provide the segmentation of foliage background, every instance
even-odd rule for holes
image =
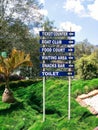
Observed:
[[[68,117],[68,82],[67,80],[57,79],[50,79],[46,81],[46,121],[42,123],[42,81],[16,81],[12,83],[11,84],[11,88],[13,91],[15,96],[19,101],[18,103],[14,104],[6,104],[1,102],[1,95],[0,98],[0,129],[6,130],[10,129],[11,130],[21,130],[21,129],[26,130],[52,130],[72,130],[73,128],[76,130],[82,130],[84,129],[89,130],[93,130],[98,124],[98,118],[96,118],[96,116],[91,114],[86,108],[82,107],[77,103],[75,99],[79,94],[86,93],[87,91],[85,87],[86,86],[88,86],[88,92],[95,89],[98,89],[98,79],[95,79],[86,81],[80,80],[75,81],[77,80],[72,81],[71,100],[71,119],[69,122]],[[1,85],[2,89],[0,91],[1,94],[3,90],[3,88]],[[32,85],[29,84],[31,83]]]

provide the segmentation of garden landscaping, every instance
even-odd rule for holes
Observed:
[[[93,114],[85,107],[82,107],[76,100],[77,97],[82,94],[86,93],[86,94],[94,90],[98,90],[98,79],[86,80],[85,81],[81,80],[74,80],[72,81],[71,92],[71,120],[68,120],[68,80],[62,79],[58,79],[54,78],[56,79],[47,79],[46,82],[46,119],[44,123],[42,120],[43,116],[42,115],[42,81],[21,81],[10,82],[10,87],[14,95],[18,102],[13,104],[9,104],[5,103],[2,102],[2,95],[4,88],[1,84],[0,89],[0,129],[3,130],[53,130],[94,130],[98,125],[98,118]]]

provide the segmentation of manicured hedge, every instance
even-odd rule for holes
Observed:
[[[10,75],[9,80],[12,81],[16,81],[24,79],[25,78],[19,75],[15,74],[14,75]],[[6,82],[5,81],[5,80],[4,76],[0,74],[0,83]]]
[[[41,79],[36,79],[34,80],[30,79],[28,80],[24,80],[14,81],[10,81],[9,85],[10,83],[10,88],[15,88],[22,87],[26,87],[32,84],[37,83],[43,80]],[[5,84],[6,83],[1,83],[0,86],[0,90],[4,90]]]

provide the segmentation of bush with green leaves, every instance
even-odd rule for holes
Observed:
[[[85,55],[79,59],[77,61],[76,59],[76,63],[77,77],[80,79],[84,79],[84,80],[88,79],[97,78],[98,76],[98,61],[96,53],[92,53],[92,54],[88,56],[86,55]]]

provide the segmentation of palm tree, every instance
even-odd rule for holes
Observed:
[[[24,52],[19,50],[13,49],[9,57],[7,58],[3,58],[5,57],[0,56],[0,73],[4,76],[6,84],[5,82],[5,88],[4,92],[2,96],[2,101],[8,103],[12,103],[16,101],[11,90],[10,91],[9,82],[9,77],[13,72],[13,71],[19,67],[20,66],[32,66],[32,62],[30,60],[30,56],[29,54],[25,54]]]

